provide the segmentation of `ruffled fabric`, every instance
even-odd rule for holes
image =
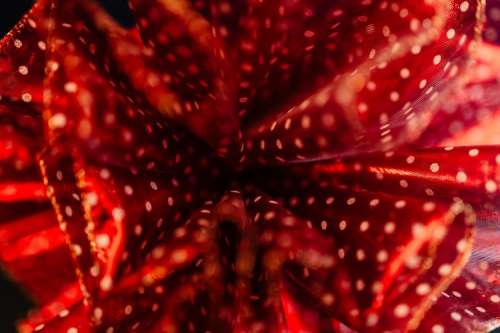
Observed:
[[[138,27],[125,30],[94,1],[39,0],[0,45],[0,262],[39,306],[18,324],[20,332],[169,332],[486,332],[500,325],[499,230],[498,226],[500,151],[498,139],[498,49],[490,35],[495,23],[493,5],[479,0],[453,1],[250,1],[131,0],[130,5]],[[485,30],[485,4],[489,14]]]

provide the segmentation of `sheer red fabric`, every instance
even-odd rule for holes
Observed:
[[[93,0],[39,0],[0,44],[0,263],[39,304],[18,326],[20,332],[82,333],[93,332],[253,332],[486,332],[500,325],[500,195],[499,50],[494,42],[495,11],[485,14],[486,3],[480,0],[373,1],[329,0],[130,0],[138,27],[125,30]]]

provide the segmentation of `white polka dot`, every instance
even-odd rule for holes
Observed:
[[[476,287],[476,283],[472,281],[467,281],[465,285],[467,289],[472,290],[474,290]]]
[[[58,315],[59,317],[63,318],[69,315],[69,310],[65,309],[61,311],[60,311]]]
[[[460,5],[460,11],[462,12],[466,12],[469,8],[470,5],[468,1],[463,1]]]
[[[356,252],[356,257],[359,261],[363,261],[366,257],[366,256],[365,252],[361,249],[358,249]]]
[[[143,229],[141,225],[140,224],[136,224],[138,225],[135,225],[134,229],[134,233],[136,236],[140,236],[142,233]]]
[[[404,208],[406,205],[406,201],[404,200],[399,200],[397,201],[396,201],[394,206],[396,207],[394,208],[400,209]]]
[[[105,276],[100,282],[100,288],[105,291],[107,291],[111,289],[112,285],[113,282],[111,277],[109,276]]]
[[[395,223],[391,222],[389,222],[385,224],[384,229],[385,233],[390,234],[394,232],[395,228]]]
[[[69,217],[71,217],[73,214],[72,208],[70,206],[66,206],[65,209],[65,214]]]
[[[69,93],[75,93],[77,90],[77,86],[75,82],[66,82],[64,86],[64,90]]]
[[[125,211],[121,208],[117,208],[119,207],[112,209],[112,214],[113,218],[117,221],[122,221],[125,216]]]
[[[455,37],[456,33],[454,29],[449,29],[446,34],[447,38],[449,39],[453,39]]]
[[[133,309],[132,305],[127,305],[124,310],[124,313],[127,315],[131,314]]]
[[[445,276],[450,274],[451,272],[451,265],[447,264],[444,264],[439,267],[438,272],[441,276]]]
[[[488,180],[485,184],[485,188],[488,193],[493,193],[497,191],[497,186],[496,182],[492,180]]]
[[[367,231],[369,229],[369,225],[370,225],[368,221],[363,221],[360,225],[360,231],[363,232]]]
[[[330,306],[334,303],[335,299],[333,295],[329,293],[325,294],[324,294],[321,299],[324,305]]]
[[[468,244],[466,240],[465,239],[461,239],[461,240],[457,242],[456,248],[458,252],[464,252],[467,247]]]
[[[29,72],[28,68],[25,66],[23,65],[18,67],[18,72],[23,75],[27,75]]]
[[[372,313],[367,316],[366,325],[369,327],[371,327],[375,326],[378,322],[378,317],[377,315]]]
[[[108,235],[106,234],[100,234],[96,236],[96,245],[100,248],[104,248],[108,247],[110,243],[110,239]]]
[[[23,93],[21,97],[23,101],[24,102],[28,103],[32,101],[32,95],[29,93]]]
[[[171,257],[174,262],[179,264],[185,262],[188,258],[188,254],[186,250],[178,249],[180,250],[176,250],[172,253]]]
[[[423,209],[426,212],[430,212],[434,210],[436,206],[436,204],[434,202],[430,201],[425,203],[424,202]]]
[[[433,326],[432,327],[432,333],[444,333],[444,329],[443,326],[439,325],[435,325]]]
[[[72,244],[71,247],[72,250],[74,255],[76,256],[80,256],[82,253],[82,251],[81,246],[80,246],[77,244]]]
[[[49,126],[54,129],[61,128],[65,127],[67,122],[66,117],[64,114],[60,113],[55,113],[57,114],[52,115],[49,120]]]
[[[399,318],[403,318],[407,316],[409,314],[409,310],[410,310],[409,306],[405,304],[400,304],[396,306],[394,310],[394,315]]]
[[[97,307],[96,307],[93,312],[94,316],[95,319],[100,320],[102,318],[103,314],[103,310],[101,308]]]
[[[478,306],[477,305],[476,310],[482,313],[485,313],[486,311],[487,310],[482,307]]]
[[[377,254],[377,261],[382,262],[383,262],[387,261],[388,257],[388,255],[387,251],[383,250],[380,250]]]
[[[460,321],[462,318],[461,314],[457,312],[452,312],[450,315],[451,318],[456,321]]]
[[[400,98],[400,96],[398,92],[394,91],[390,93],[390,100],[393,102],[397,102]]]
[[[459,171],[456,176],[457,181],[463,183],[461,182],[466,182],[467,180],[467,176],[464,171]]]
[[[111,175],[109,170],[107,169],[101,169],[99,173],[100,177],[103,179],[109,179],[109,178]]]
[[[475,157],[479,155],[479,150],[477,149],[470,149],[468,153],[470,157]]]
[[[339,222],[339,229],[341,230],[345,230],[347,226],[347,222],[344,220],[343,220]]]
[[[425,295],[429,293],[431,288],[430,289],[430,285],[427,283],[422,283],[418,285],[416,289],[416,293],[421,296]]]

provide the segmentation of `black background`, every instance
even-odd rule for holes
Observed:
[[[16,332],[14,324],[16,320],[23,317],[26,313],[34,304],[0,269],[0,333],[7,333]],[[28,0],[11,0],[3,3],[0,12],[0,35],[2,36],[10,30],[26,11],[30,8],[32,1]],[[125,0],[101,0],[101,2],[108,11],[119,21],[125,26],[129,26],[133,25],[133,20],[129,11]],[[500,328],[499,328],[490,333],[500,333]]]

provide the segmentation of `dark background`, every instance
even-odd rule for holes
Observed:
[[[15,321],[25,315],[28,310],[34,306],[33,301],[23,293],[21,289],[6,276],[4,272],[0,268],[0,333],[8,333],[15,332]],[[2,6],[0,13],[0,36],[2,36],[10,30],[27,10],[31,7],[33,1],[29,0],[12,0],[7,2],[8,6]],[[112,15],[125,26],[129,26],[133,25],[133,20],[129,11],[125,0],[102,0],[100,1],[107,10]],[[490,333],[500,333],[500,328],[499,328]]]

